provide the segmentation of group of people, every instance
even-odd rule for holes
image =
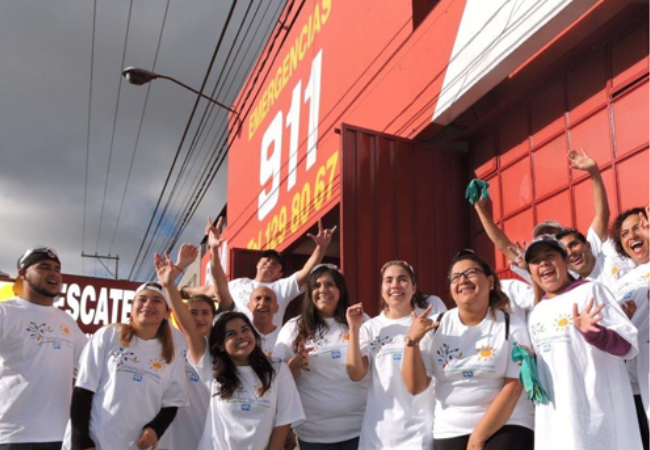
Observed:
[[[618,215],[608,231],[609,211],[597,166],[586,154],[570,153],[574,168],[588,171],[593,181],[595,217],[586,235],[550,220],[535,227],[530,244],[523,246],[511,241],[490,218],[485,196],[474,205],[488,236],[509,259],[522,280],[500,280],[490,263],[470,249],[453,256],[447,273],[449,292],[455,308],[448,310],[441,298],[420,292],[416,270],[406,261],[390,260],[381,269],[381,314],[370,319],[358,299],[350,298],[343,273],[334,265],[321,263],[335,231],[319,225],[314,252],[301,270],[285,278],[282,256],[271,250],[264,252],[256,267],[256,277],[228,281],[218,258],[221,222],[207,227],[212,287],[198,290],[186,303],[175,280],[197,256],[197,247],[184,243],[175,262],[168,254],[154,256],[158,281],[144,284],[137,289],[129,322],[103,327],[88,342],[69,315],[51,306],[61,287],[60,261],[55,251],[47,248],[29,249],[17,262],[21,296],[0,305],[0,450],[232,449],[279,450],[297,445],[303,450],[402,449],[470,450],[643,449],[648,447],[649,316],[650,244],[647,209],[635,208]],[[300,314],[281,324],[288,302],[304,291]],[[523,349],[537,363],[523,367],[513,361],[513,352]],[[537,398],[524,378],[537,380],[545,398]],[[169,324],[172,312],[181,331]],[[219,298],[218,310],[211,295]]]

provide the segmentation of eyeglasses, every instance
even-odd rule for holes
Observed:
[[[478,268],[471,268],[462,272],[456,273],[451,274],[448,278],[449,282],[453,285],[458,284],[464,275],[467,279],[473,279],[477,278],[479,274],[485,274],[485,272]]]

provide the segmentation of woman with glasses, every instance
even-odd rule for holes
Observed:
[[[183,359],[175,349],[168,319],[168,309],[166,295],[158,283],[146,283],[136,290],[129,323],[107,326],[95,333],[82,354],[80,368],[72,398],[71,415],[71,440],[64,446],[73,450],[98,449],[143,449],[156,448],[159,440],[175,417],[178,407],[186,406],[186,398]]]
[[[336,266],[329,264],[322,264],[315,267],[310,273],[301,315],[287,322],[280,331],[273,355],[287,361],[294,375],[307,420],[295,429],[301,450],[356,450],[359,446],[359,435],[364,414],[368,387],[367,379],[355,384],[347,375],[346,364],[348,351],[349,329],[346,314],[349,305],[348,292],[344,277]]]
[[[382,310],[379,316],[365,322],[362,304],[357,304],[349,307],[347,313],[350,337],[347,359],[348,375],[352,381],[362,381],[370,371],[370,385],[361,432],[359,449],[430,449],[432,445],[431,431],[434,405],[428,386],[423,389],[428,391],[414,396],[407,391],[401,379],[402,361],[406,343],[405,337],[415,314],[426,317],[440,314],[426,300],[416,295],[417,289],[415,273],[412,267],[404,261],[390,261],[384,265],[381,271],[382,279],[381,291],[383,300]]]
[[[500,289],[499,280],[491,267],[473,251],[467,250],[456,255],[452,260],[448,275],[451,296],[458,307],[434,318],[421,314],[414,318],[407,334],[402,373],[404,385],[410,394],[433,396],[428,390],[431,380],[435,379],[435,420],[432,426],[435,450],[497,449],[512,450],[528,450],[533,448],[533,422],[532,405],[521,395],[522,389],[518,381],[519,368],[510,357],[513,344],[530,345],[524,323],[516,317],[508,314],[508,299]]]

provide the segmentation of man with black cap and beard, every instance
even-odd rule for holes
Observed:
[[[44,246],[27,250],[18,261],[18,273],[15,290],[18,296],[10,300],[0,303],[0,450],[60,450],[69,417],[73,382],[79,359],[87,340],[72,317],[53,306],[62,285],[61,265],[57,252]]]

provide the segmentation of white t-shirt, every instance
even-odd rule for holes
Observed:
[[[300,294],[301,290],[297,282],[296,273],[286,278],[283,278],[271,283],[259,282],[255,280],[247,278],[241,278],[235,279],[229,282],[228,287],[234,302],[239,311],[244,313],[252,320],[252,314],[248,307],[251,294],[257,287],[267,287],[273,290],[276,295],[278,307],[278,311],[273,316],[273,324],[281,328],[285,310],[289,302]]]
[[[505,314],[501,311],[496,311],[496,321],[489,312],[481,323],[469,328],[460,321],[458,309],[454,308],[442,317],[440,327],[433,333],[427,334],[420,344],[424,363],[429,377],[435,378],[435,389],[436,405],[433,432],[434,439],[445,439],[471,434],[496,396],[500,393],[504,385],[505,378],[518,378],[520,368],[510,357],[514,343],[531,346],[524,322],[514,315],[510,316],[509,338],[506,342]],[[532,429],[534,420],[532,403],[522,394],[511,416],[505,424],[510,425],[517,425]]]
[[[649,305],[650,295],[649,287],[650,277],[650,263],[645,263],[638,266],[623,277],[619,281],[617,300],[622,303],[632,299],[635,303],[637,308],[631,320],[638,331],[639,353],[630,366],[636,372],[634,377],[637,382],[647,416],[650,417],[649,399],[650,353],[649,335],[650,331],[649,321],[650,317]]]
[[[210,393],[208,388],[200,379],[196,371],[187,360],[188,348],[185,336],[178,330],[172,328],[175,347],[184,358],[184,368],[186,383],[185,387],[189,404],[178,409],[176,416],[170,426],[159,441],[158,450],[194,450],[198,448],[200,439],[204,430],[210,399]]]
[[[145,425],[155,418],[163,407],[182,407],[186,405],[184,358],[176,349],[173,361],[169,364],[162,358],[162,346],[158,340],[141,340],[135,335],[127,348],[121,346],[118,326],[106,326],[97,331],[82,354],[79,374],[76,386],[94,392],[92,404],[89,430],[90,436],[98,450],[120,450],[136,448],[134,442],[138,440]]]
[[[72,317],[55,307],[38,305],[17,297],[0,303],[0,444],[62,441],[69,416],[73,383],[80,356],[87,340]]]
[[[298,426],[305,418],[299,396],[290,370],[284,362],[272,361],[275,374],[270,389],[262,395],[259,394],[262,386],[261,382],[250,366],[240,366],[236,368],[242,386],[230,399],[224,400],[218,394],[219,384],[213,377],[213,358],[207,347],[205,352],[198,364],[194,365],[202,381],[210,387],[211,395],[209,418],[211,422],[213,448],[218,449],[257,450],[266,448],[274,428],[285,425]]]
[[[550,403],[537,405],[535,413],[535,450],[555,450],[560,449],[583,450],[642,449],[632,394],[623,359],[602,351],[587,342],[573,324],[572,305],[576,304],[580,312],[584,311],[590,300],[594,298],[594,307],[603,304],[607,306],[598,314],[603,317],[599,324],[613,331],[633,345],[625,359],[637,355],[637,331],[616,302],[609,290],[599,283],[579,281],[573,284],[561,295],[543,300],[530,312],[528,320],[529,333],[537,358],[539,378],[549,397]]]
[[[526,323],[527,315],[534,305],[534,294],[533,287],[529,284],[516,279],[508,279],[506,280],[500,280],[501,289],[508,297],[510,301],[510,306],[512,311],[512,315],[517,317],[524,323]]]
[[[403,381],[401,372],[404,347],[404,340],[412,321],[411,315],[396,319],[389,319],[383,311],[380,315],[364,323],[360,330],[360,348],[362,355],[369,357],[370,385],[365,414],[362,425],[359,448],[370,450],[389,449],[411,450],[430,449],[433,444],[432,430],[433,422],[433,413],[435,405],[432,385],[420,394],[413,396],[407,391]],[[429,317],[435,319],[441,311],[432,311]],[[416,314],[421,314],[422,310],[416,309]]]
[[[325,318],[328,329],[316,339],[311,339],[305,343],[306,348],[313,347],[308,356],[309,371],[302,371],[296,379],[297,386],[306,416],[306,421],[297,427],[295,432],[302,441],[313,443],[333,443],[349,440],[359,436],[365,409],[369,383],[369,375],[359,382],[350,381],[346,366],[349,343],[348,327],[337,322],[332,318]],[[273,355],[286,361],[294,356],[293,344],[298,332],[297,324],[300,318],[296,317],[287,322],[281,330]]]
[[[265,354],[270,357],[275,355],[273,354],[277,339],[280,333],[281,328],[277,326],[275,330],[267,334],[262,334],[260,331],[261,345],[262,349]]]

